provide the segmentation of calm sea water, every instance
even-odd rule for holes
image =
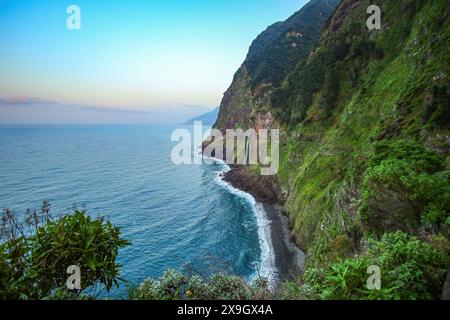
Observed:
[[[223,164],[201,165],[174,165],[170,158],[171,149],[177,143],[170,140],[171,133],[176,127],[161,126],[0,126],[0,207],[14,208],[19,214],[29,208],[39,208],[44,199],[50,200],[53,211],[64,211],[73,207],[86,207],[91,215],[104,214],[116,225],[123,227],[123,236],[133,244],[120,252],[119,261],[122,265],[122,276],[136,285],[147,277],[158,277],[168,268],[207,274],[217,271],[231,272],[249,278],[255,275],[255,267],[263,273],[269,258],[265,256],[264,237],[261,232],[264,222],[259,216],[252,198],[229,187],[218,179],[218,174],[225,169]],[[113,297],[126,297],[125,285],[109,294]]]

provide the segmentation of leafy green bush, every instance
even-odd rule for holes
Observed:
[[[423,146],[415,142],[404,140],[395,140],[393,141],[382,141],[375,144],[373,152],[368,162],[368,167],[364,178],[362,202],[360,212],[363,223],[371,229],[381,233],[386,230],[407,230],[412,231],[422,225],[434,232],[442,232],[448,234],[449,230],[450,204],[450,172],[446,170],[446,158],[437,154],[426,150]]]
[[[148,278],[140,286],[129,289],[129,299],[136,300],[176,300],[181,299],[204,300],[237,300],[260,299],[267,299],[270,295],[267,283],[264,279],[258,279],[249,284],[243,279],[235,275],[216,274],[207,279],[205,279],[197,275],[189,276],[178,272],[174,270],[167,270],[160,279],[156,280]]]
[[[2,219],[2,238],[0,244],[0,299],[33,299],[73,297],[78,297],[89,288],[98,284],[103,285],[108,291],[121,280],[119,276],[119,265],[116,261],[119,248],[126,246],[130,243],[120,237],[120,228],[114,226],[103,218],[93,219],[84,211],[77,211],[54,220],[48,212],[42,216],[38,216],[35,211],[29,223],[35,229],[27,232],[10,211],[5,210]],[[65,285],[69,276],[66,269],[72,265],[79,266],[81,271],[81,289],[74,292],[69,292]]]
[[[304,294],[311,298],[334,299],[381,299],[385,300],[398,299],[439,299],[447,270],[449,260],[448,251],[439,250],[434,248],[428,243],[399,231],[398,232],[385,234],[380,241],[369,239],[366,251],[361,255],[331,264],[323,269],[311,268],[306,271],[303,278],[304,284],[302,288]],[[381,268],[381,290],[371,290],[367,288],[367,280],[369,276],[366,269],[373,264]]]
[[[271,299],[282,300],[306,300],[308,295],[305,292],[304,288],[300,282],[296,281],[285,281],[279,285],[277,289],[272,295]]]

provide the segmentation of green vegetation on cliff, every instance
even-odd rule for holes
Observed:
[[[366,28],[367,9],[371,2],[364,0],[342,0],[307,55],[297,54],[295,63],[286,68],[266,69],[271,61],[266,52],[267,44],[253,44],[253,51],[260,47],[265,58],[259,61],[241,77],[242,67],[224,98],[216,127],[222,129],[237,127],[278,127],[282,128],[281,165],[278,177],[287,199],[285,205],[298,243],[308,254],[306,275],[298,284],[303,296],[329,298],[439,298],[449,260],[450,197],[449,76],[449,8],[446,0],[428,1],[424,0],[384,1],[380,4],[382,15],[382,29],[370,31]],[[378,294],[364,290],[367,265],[378,265],[385,280],[383,289]],[[259,69],[276,74],[274,84],[261,96],[261,88],[270,77],[254,71]],[[271,49],[276,57],[276,49],[284,42],[272,39]],[[345,284],[344,289],[334,289],[338,280]],[[411,247],[418,252],[414,256]]]
[[[287,20],[283,22],[279,22],[269,27],[255,39],[250,47],[247,57],[235,75],[232,84],[225,94],[220,107],[219,116],[215,126],[222,129],[238,126],[246,128],[250,125],[260,122],[264,125],[270,122],[271,95],[274,89],[279,87],[284,79],[286,73],[294,68],[299,59],[305,59],[318,39],[322,28],[340,0],[313,0]],[[267,116],[263,119],[258,118],[263,109]]]

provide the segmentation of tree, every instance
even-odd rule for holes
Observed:
[[[0,236],[0,299],[31,299],[80,297],[84,293],[95,285],[102,285],[109,291],[114,285],[118,286],[121,280],[119,272],[120,266],[116,261],[119,249],[131,244],[126,240],[122,239],[120,228],[113,225],[102,217],[98,218],[91,218],[85,210],[76,210],[72,213],[56,218],[50,213],[50,205],[45,201],[40,212],[28,210],[22,222],[11,210],[5,209],[1,215]],[[81,271],[81,287],[72,292],[67,288],[66,283],[69,276],[67,269],[71,266],[78,266]]]

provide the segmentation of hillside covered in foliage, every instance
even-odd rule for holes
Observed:
[[[450,207],[449,66],[449,11],[447,1],[405,0],[399,1],[389,0],[378,3],[382,13],[381,30],[369,30],[366,25],[368,7],[374,3],[364,0],[348,0],[338,1],[314,0],[287,21],[271,26],[254,41],[248,55],[223,99],[216,128],[223,130],[230,128],[281,128],[281,165],[274,190],[281,189],[283,204],[288,214],[297,244],[307,252],[307,270],[295,286],[299,296],[314,298],[340,298],[435,299],[440,297],[449,265]],[[383,281],[382,290],[366,291],[367,268],[370,264],[380,266]],[[256,185],[259,178],[254,176]]]

